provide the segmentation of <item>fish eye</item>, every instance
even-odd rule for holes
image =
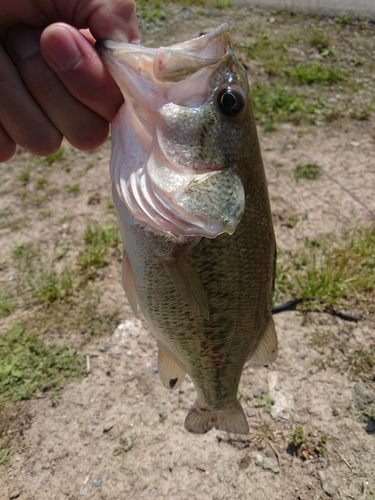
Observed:
[[[230,117],[234,117],[238,115],[242,110],[244,106],[244,98],[242,92],[234,88],[230,87],[226,87],[220,91],[217,98],[220,111],[226,116]]]

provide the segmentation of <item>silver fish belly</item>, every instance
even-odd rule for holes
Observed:
[[[236,59],[230,43],[227,24],[223,24],[208,34],[179,44],[152,49],[136,45],[109,41],[99,42],[98,48],[108,69],[123,93],[125,100],[112,125],[112,150],[110,170],[113,184],[113,196],[118,216],[124,250],[123,267],[123,285],[133,312],[141,310],[158,341],[158,367],[161,380],[168,389],[178,388],[187,372],[191,378],[197,393],[197,400],[186,417],[185,428],[190,432],[204,433],[213,428],[238,433],[247,433],[249,429],[244,413],[237,399],[237,391],[244,365],[248,360],[253,365],[267,365],[277,357],[277,339],[271,312],[276,257],[275,242],[266,181],[252,109],[246,72]]]

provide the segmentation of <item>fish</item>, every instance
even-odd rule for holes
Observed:
[[[214,428],[233,433],[245,434],[249,432],[248,422],[237,396],[240,379],[245,363],[255,366],[269,365],[277,357],[278,343],[271,311],[275,275],[276,247],[267,184],[252,107],[247,73],[236,57],[230,40],[228,23],[224,23],[212,31],[190,40],[156,48],[107,40],[97,42],[97,48],[107,69],[122,91],[124,102],[113,121],[110,169],[113,198],[117,213],[123,247],[122,275],[124,288],[131,307],[136,316],[140,310],[157,341],[159,377],[166,388],[176,390],[188,373],[196,389],[196,401],[188,412],[184,424],[187,431],[202,434]]]

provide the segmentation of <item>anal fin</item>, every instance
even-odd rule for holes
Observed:
[[[200,409],[196,402],[190,409],[185,420],[185,429],[193,433],[203,434],[214,428],[228,432],[242,434],[249,434],[249,429],[248,424],[242,408],[238,400],[232,409],[224,411],[206,410]]]
[[[161,261],[168,276],[176,287],[176,289],[185,302],[190,306],[192,310],[199,314],[202,314],[208,321],[209,317],[209,309],[207,295],[199,277],[192,267],[184,257],[180,256],[179,258],[171,262],[166,260],[161,260]]]
[[[278,345],[277,336],[274,323],[272,316],[268,322],[266,328],[262,337],[254,353],[250,355],[248,360],[251,366],[263,366],[267,365],[271,363],[277,358],[278,352]]]
[[[138,317],[137,294],[136,290],[134,277],[130,262],[127,255],[125,251],[123,252],[122,267],[122,284],[124,289],[130,306],[135,316]]]
[[[181,384],[183,380],[186,373],[182,367],[175,359],[166,349],[160,341],[158,341],[158,370],[160,379],[165,387],[169,389],[177,389]]]

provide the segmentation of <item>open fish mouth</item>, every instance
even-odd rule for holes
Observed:
[[[221,116],[220,107],[227,102],[235,108],[230,99],[245,108],[248,97],[236,80],[239,76],[233,68],[237,64],[230,45],[227,24],[223,24],[211,32],[189,41],[155,49],[132,44],[109,41],[98,42],[97,47],[108,69],[122,91],[126,103],[120,110],[113,123],[112,140],[111,177],[115,188],[114,192],[135,218],[155,229],[178,235],[214,238],[223,233],[233,234],[245,209],[245,197],[243,185],[237,167],[243,153],[237,145],[245,132],[241,124],[241,109],[233,116]],[[230,137],[232,151],[223,151],[222,142]],[[234,88],[231,95],[224,95],[228,88]]]

